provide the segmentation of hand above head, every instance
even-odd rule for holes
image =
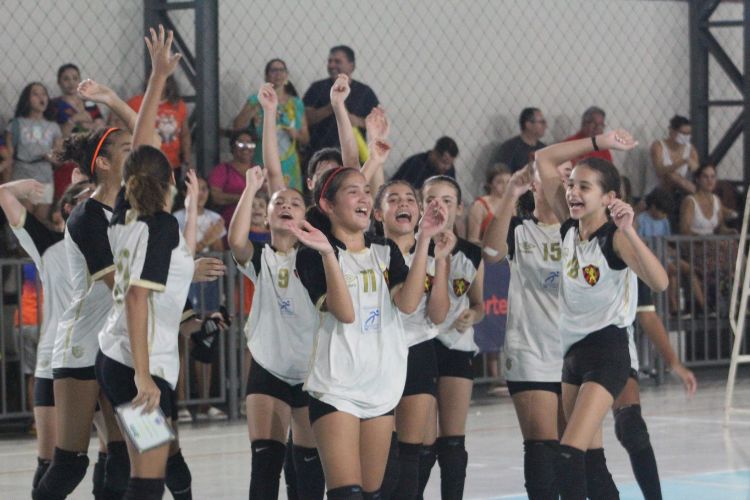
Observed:
[[[185,182],[187,191],[184,203],[186,211],[192,213],[197,212],[197,202],[199,194],[199,184],[195,170],[188,170],[186,176]]]
[[[264,83],[260,88],[258,92],[258,99],[260,104],[265,113],[276,113],[278,102],[278,97],[274,89],[273,84],[269,83]]]
[[[377,139],[371,140],[368,144],[368,150],[370,159],[378,163],[385,163],[389,154],[391,150],[390,144],[384,140]]]
[[[246,189],[251,189],[256,192],[260,189],[263,184],[265,177],[265,171],[261,167],[256,165],[246,171],[245,176],[246,185]]]
[[[289,221],[287,224],[287,229],[295,235],[300,242],[324,255],[331,253],[333,253],[333,249],[327,237],[319,230],[306,221],[302,221],[301,227],[295,221]]]
[[[115,92],[107,86],[90,79],[86,79],[79,84],[77,90],[78,94],[82,99],[91,101],[109,106],[116,96]]]
[[[386,140],[389,134],[390,128],[390,124],[384,110],[381,106],[377,106],[366,116],[365,123],[367,136],[370,141],[375,140]]]
[[[152,76],[160,76],[164,78],[168,77],[174,72],[181,57],[181,54],[173,54],[171,50],[173,41],[173,32],[170,30],[166,31],[161,23],[158,28],[158,32],[153,28],[149,28],[150,36],[145,37],[145,41],[151,58],[152,72]]]
[[[440,206],[437,202],[434,201],[425,208],[425,211],[419,222],[419,233],[428,238],[434,237],[435,235],[444,230],[447,219],[447,214],[445,208]]]
[[[1,188],[8,190],[16,199],[21,200],[27,199],[32,202],[38,202],[42,197],[44,193],[44,185],[38,181],[33,179],[22,179],[3,184]]]
[[[596,136],[597,147],[601,150],[614,150],[627,151],[636,147],[638,143],[628,131],[623,129],[617,129]]]
[[[330,98],[331,104],[334,108],[344,106],[345,101],[349,95],[351,90],[348,76],[344,74],[339,74],[337,78],[334,82],[330,92]]]
[[[533,171],[531,165],[528,165],[523,168],[513,173],[510,180],[507,185],[505,195],[509,195],[515,198],[518,198],[530,190],[533,177]]]
[[[634,216],[634,211],[632,206],[619,199],[615,199],[608,207],[612,218],[615,224],[619,229],[624,231],[632,227]]]
[[[450,230],[444,230],[433,236],[434,248],[434,257],[436,260],[445,258],[449,256],[453,250],[457,241],[457,238],[454,232]]]

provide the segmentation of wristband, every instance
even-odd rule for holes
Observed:
[[[592,143],[594,151],[598,151],[600,150],[597,144],[595,135],[592,135],[591,138]]]

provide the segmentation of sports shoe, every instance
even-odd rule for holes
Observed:
[[[178,422],[182,422],[183,423],[188,422],[192,422],[192,416],[190,412],[190,411],[185,408],[183,408],[179,410],[178,415]]]

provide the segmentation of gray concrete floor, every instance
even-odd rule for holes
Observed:
[[[698,372],[699,391],[691,401],[686,398],[679,383],[672,381],[657,387],[644,380],[642,392],[643,412],[648,425],[660,470],[665,497],[683,500],[720,498],[750,499],[750,416],[737,415],[729,427],[723,427],[723,404],[725,375],[723,371]],[[523,498],[522,441],[510,398],[479,396],[485,389],[479,388],[468,419],[467,444],[469,463],[465,499]],[[181,440],[184,454],[192,472],[194,497],[198,499],[247,499],[250,463],[250,451],[244,422],[227,423],[186,426],[181,428]],[[30,484],[36,462],[34,439],[27,436],[14,436],[0,440],[0,497],[7,500],[29,498]],[[609,466],[624,498],[641,498],[633,477],[627,455],[614,437],[613,422],[609,416],[605,423],[605,445]],[[750,372],[742,371],[736,399],[750,407]],[[91,466],[87,477],[70,498],[78,499],[91,498]],[[435,466],[425,498],[439,499],[439,468]],[[95,461],[96,445],[93,440],[89,455]]]

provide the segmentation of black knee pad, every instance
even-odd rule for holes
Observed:
[[[37,458],[38,463],[32,482],[32,488],[34,489],[36,488],[49,467],[52,461],[48,459]]]
[[[555,440],[525,440],[524,445],[524,469],[525,487],[530,500],[549,500],[558,498],[558,491],[556,482],[555,465],[559,451],[559,442]]]
[[[398,483],[396,488],[390,498],[394,500],[412,500],[418,497],[419,491],[419,473],[421,444],[415,444],[399,442],[399,457],[398,462],[399,468]]]
[[[104,487],[107,453],[101,452],[100,450],[94,469],[92,479],[92,493],[95,500],[104,500]]]
[[[463,499],[463,493],[468,462],[468,454],[465,449],[465,436],[447,436],[438,438],[436,442],[437,454],[437,458],[441,472],[441,498],[445,500]]]
[[[286,484],[287,500],[300,500],[297,488],[298,481],[296,471],[294,459],[294,447],[291,433],[290,432],[286,445],[286,447],[283,468],[285,484]]]
[[[370,492],[363,492],[362,495],[363,500],[383,500],[387,498],[389,498],[384,496],[381,490],[376,490],[378,491]]]
[[[595,500],[608,500],[619,499],[619,493],[606,464],[606,460],[603,448],[591,449],[586,451],[585,456],[586,478],[586,485],[588,498]]]
[[[129,487],[130,473],[130,463],[126,443],[123,441],[113,441],[107,444],[107,453],[104,478],[104,487],[106,498],[121,498]]]
[[[586,498],[586,469],[585,452],[576,448],[561,444],[559,447],[558,459],[556,463],[556,471],[557,481],[561,500],[581,500]]]
[[[180,450],[175,454],[169,457],[167,461],[165,483],[175,500],[192,500],[191,484],[192,480],[190,471]]]
[[[389,453],[387,458],[386,467],[380,489],[383,498],[390,498],[397,486],[399,478],[399,445],[396,432],[393,432],[391,438]]]
[[[424,491],[428,482],[432,470],[437,460],[437,453],[435,443],[430,445],[424,445],[420,448],[419,457],[419,482],[418,499],[422,500]]]
[[[615,430],[616,436],[626,450],[630,453],[636,453],[650,446],[650,439],[645,421],[641,416],[641,405],[632,405],[615,410],[614,414],[615,422]]]
[[[319,500],[323,498],[325,490],[325,479],[323,469],[317,449],[294,445],[292,448],[293,461],[296,478],[296,492],[299,500]]]
[[[63,450],[55,448],[52,462],[37,487],[32,493],[33,500],[55,500],[64,498],[74,491],[85,475],[89,464],[89,459],[85,452],[76,452]]]
[[[164,493],[164,479],[158,479],[130,478],[126,492],[123,498],[125,500],[161,500]]]
[[[360,485],[347,485],[349,486],[338,487],[327,491],[327,498],[330,500],[364,500],[362,489]]]
[[[278,441],[265,439],[263,440],[256,440],[251,443],[252,455],[251,467],[250,500],[260,499],[278,498],[280,476],[283,465],[285,453],[285,444]]]

